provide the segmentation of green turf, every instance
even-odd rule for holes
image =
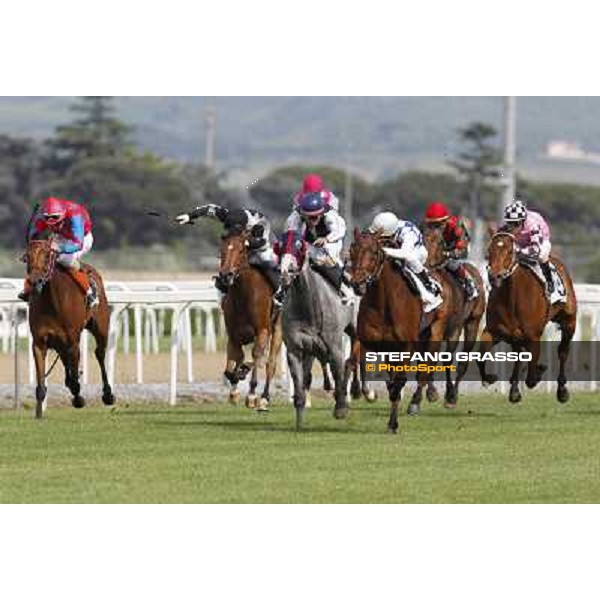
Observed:
[[[497,394],[463,398],[458,409],[452,413],[437,405],[425,405],[422,417],[402,417],[400,435],[385,434],[387,403],[381,400],[375,405],[356,403],[347,422],[334,421],[330,406],[322,403],[309,411],[306,431],[298,435],[292,431],[293,413],[289,406],[279,405],[264,417],[241,408],[211,404],[182,406],[175,408],[147,406],[121,407],[113,411],[97,407],[81,410],[51,408],[42,422],[33,421],[30,411],[0,413],[0,502],[208,503],[311,502],[600,502],[600,395],[575,394],[570,403],[561,407],[551,396],[527,395],[521,405],[513,406]]]

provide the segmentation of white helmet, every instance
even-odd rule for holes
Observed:
[[[522,201],[516,200],[511,203],[505,208],[504,213],[504,218],[505,222],[517,222],[524,221],[527,216],[527,210]]]
[[[370,232],[386,237],[390,237],[394,235],[400,226],[399,220],[396,215],[390,212],[384,212],[377,215],[374,219],[369,229]]]

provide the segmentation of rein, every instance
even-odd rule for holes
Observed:
[[[51,248],[51,240],[47,241],[33,241],[28,243],[31,245],[35,245],[42,249],[47,248],[45,269],[43,275],[35,284],[36,289],[37,289],[39,293],[52,278],[54,274],[56,266],[56,261],[58,254],[56,251]],[[27,260],[29,268],[30,266],[30,255],[28,251]]]

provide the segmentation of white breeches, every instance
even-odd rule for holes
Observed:
[[[93,243],[93,236],[91,232],[85,235],[83,242],[83,246],[81,250],[74,253],[69,253],[59,254],[57,258],[57,263],[68,268],[79,268],[79,260],[92,249]]]
[[[313,245],[309,245],[308,255],[311,261],[318,265],[332,265],[332,262],[338,265],[342,265],[341,256],[343,245],[343,241],[342,240],[332,243],[326,243],[324,247],[317,247]]]
[[[409,253],[406,256],[403,260],[412,271],[417,274],[421,273],[424,270],[428,255],[427,250],[423,245],[419,247],[415,248]]]

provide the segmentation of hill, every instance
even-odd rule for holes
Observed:
[[[496,97],[118,97],[118,106],[122,117],[136,126],[136,141],[143,147],[175,159],[200,162],[204,158],[205,112],[210,105],[217,109],[217,159],[220,165],[235,169],[259,171],[272,165],[293,162],[325,162],[340,164],[348,161],[369,176],[389,175],[403,168],[440,168],[457,147],[456,130],[472,120],[482,120],[502,128],[503,99]],[[520,166],[545,178],[600,183],[599,170],[579,164],[539,162],[547,141],[554,139],[578,140],[587,150],[600,152],[600,97],[528,97],[518,99],[518,145]],[[55,126],[70,120],[68,108],[73,97],[0,97],[0,132],[41,138],[49,134]]]

